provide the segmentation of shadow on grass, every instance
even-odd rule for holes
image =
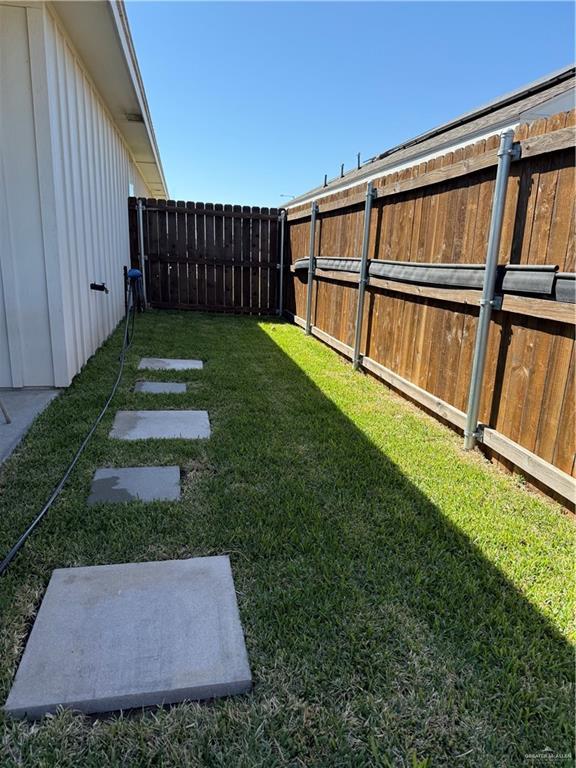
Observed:
[[[256,688],[252,696],[185,711],[200,729],[193,756],[215,766],[209,746],[219,732],[219,747],[227,765],[333,765],[409,765],[410,751],[434,765],[509,766],[535,763],[531,757],[548,747],[558,754],[570,753],[572,741],[571,693],[572,651],[565,639],[456,526],[334,402],[358,403],[368,390],[360,377],[353,378],[332,353],[291,326],[230,317],[150,313],[140,321],[122,389],[63,502],[21,555],[9,590],[14,597],[29,577],[30,557],[39,556],[32,568],[46,582],[53,567],[231,552]],[[79,504],[83,507],[91,474],[107,454],[115,465],[204,462],[212,471],[199,475],[181,504],[108,506],[78,515]],[[199,445],[166,440],[112,447],[106,436],[115,409],[124,408],[208,408],[213,428],[212,440]],[[186,396],[154,396],[131,393],[139,355],[205,358],[207,364]],[[452,468],[454,482],[447,505],[472,517],[478,500],[493,493],[494,515],[503,514],[508,502],[494,491],[495,476],[463,462]],[[441,439],[429,438],[418,417],[395,421],[392,400],[379,412],[367,413],[376,433],[411,453],[442,450]],[[77,386],[53,405],[65,421],[67,401],[81,397],[98,367],[98,355],[80,376]],[[191,374],[148,372],[147,379],[189,380]],[[102,733],[93,754],[106,755],[114,735]],[[315,379],[329,371],[334,378],[327,393],[305,371],[310,368]],[[6,618],[21,627],[23,611],[15,607]],[[56,540],[70,526],[75,530],[74,541]],[[124,738],[139,740],[127,719]],[[501,546],[519,546],[513,536]],[[19,524],[29,515],[24,502]],[[52,439],[39,431],[39,441]]]

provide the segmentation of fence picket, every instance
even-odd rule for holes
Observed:
[[[195,216],[196,220],[196,230],[197,236],[196,240],[195,259],[198,260],[202,255],[206,256],[205,222],[205,218],[203,214],[204,207],[204,203],[196,203],[196,208],[198,211]],[[197,262],[198,290],[198,295],[197,306],[206,306],[207,302],[206,293],[206,263]]]
[[[216,306],[216,288],[215,269],[210,262],[215,258],[215,232],[214,205],[211,203],[205,203],[205,209],[206,213],[205,218],[205,239],[206,257],[208,261],[206,268],[206,302],[208,307],[212,308]]]
[[[260,231],[262,222],[258,219],[254,218],[251,224],[251,256],[250,285],[251,289],[250,294],[250,306],[254,313],[258,311],[260,304],[260,285],[261,255],[260,250],[261,242]],[[256,207],[252,207],[252,213],[259,213],[260,209]]]
[[[233,229],[233,262],[235,266],[233,268],[233,301],[232,306],[238,309],[242,307],[242,267],[237,265],[241,265],[242,253],[242,221],[240,216],[241,212],[241,205],[233,205],[233,212],[237,215],[232,219]]]
[[[223,277],[223,290],[224,294],[223,299],[224,307],[227,309],[233,308],[233,284],[232,286],[233,272],[232,267],[225,264],[222,269]],[[225,262],[232,262],[232,250],[233,246],[232,241],[232,217],[225,215],[223,218],[223,226],[224,230],[223,237],[223,258]],[[224,205],[224,213],[229,214],[232,210],[232,205]]]
[[[219,204],[215,204],[214,208],[215,212],[214,221],[214,259],[222,260],[224,257],[224,233],[223,228],[224,222],[223,209],[223,205]],[[214,271],[215,295],[214,306],[217,308],[225,306],[224,293],[224,266],[214,264]]]
[[[247,311],[250,307],[250,271],[249,266],[252,253],[251,248],[251,230],[250,207],[243,205],[242,210],[243,217],[242,218],[242,296],[241,307]]]
[[[195,262],[196,248],[196,216],[193,212],[194,202],[186,202],[186,246],[185,250],[186,266],[186,274],[188,286],[187,290],[188,304],[193,306],[198,304],[198,283],[197,266]]]

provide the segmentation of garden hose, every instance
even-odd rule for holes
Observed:
[[[40,523],[58,497],[87,445],[105,414],[118,388],[123,372],[126,352],[131,345],[134,335],[134,323],[135,309],[133,299],[134,285],[135,279],[131,279],[128,288],[127,309],[124,330],[122,348],[120,352],[118,373],[107,400],[66,470],[62,478],[51,494],[47,502],[28,527],[12,547],[0,563],[0,577],[5,573],[12,561],[28,538]],[[130,315],[133,319],[130,325]]]

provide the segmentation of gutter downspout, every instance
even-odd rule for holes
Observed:
[[[364,218],[364,226],[361,259],[357,304],[355,335],[353,357],[353,369],[357,370],[360,363],[360,349],[365,293],[366,287],[368,280],[367,272],[368,266],[368,255],[370,231],[370,224],[372,205],[376,195],[371,180],[367,185]]]
[[[508,130],[502,133],[498,155],[498,162],[486,259],[483,289],[478,320],[470,384],[466,421],[464,432],[464,449],[469,450],[473,448],[477,439],[481,438],[481,429],[478,423],[478,417],[485,366],[487,345],[492,311],[496,304],[494,296],[503,218],[511,162],[520,158],[520,146],[514,147],[514,130]]]

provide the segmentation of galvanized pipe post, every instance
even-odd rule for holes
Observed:
[[[142,284],[144,303],[145,307],[148,304],[147,299],[146,276],[145,267],[144,242],[143,223],[143,204],[141,199],[139,197],[137,210],[138,216],[138,242],[139,256],[140,270],[142,273]]]
[[[305,331],[306,335],[311,335],[311,319],[313,280],[315,269],[315,237],[316,221],[318,210],[318,204],[313,200],[311,207],[310,241],[309,250],[308,282],[307,287],[306,321],[305,326]]]
[[[281,318],[283,314],[283,302],[284,280],[284,247],[285,229],[286,211],[282,209],[280,216],[280,241],[279,286],[278,314]]]
[[[498,162],[489,233],[482,296],[476,334],[475,345],[469,391],[467,413],[464,434],[464,450],[472,450],[479,435],[478,417],[485,367],[486,353],[491,317],[495,302],[494,297],[503,218],[511,161],[519,158],[519,147],[514,147],[514,131],[510,129],[502,133],[498,155]]]
[[[368,257],[372,203],[376,196],[373,187],[373,183],[369,182],[367,186],[364,219],[364,226],[360,270],[358,291],[355,333],[353,357],[353,366],[354,370],[358,369],[360,362],[360,350],[364,304],[366,286],[368,281]]]

